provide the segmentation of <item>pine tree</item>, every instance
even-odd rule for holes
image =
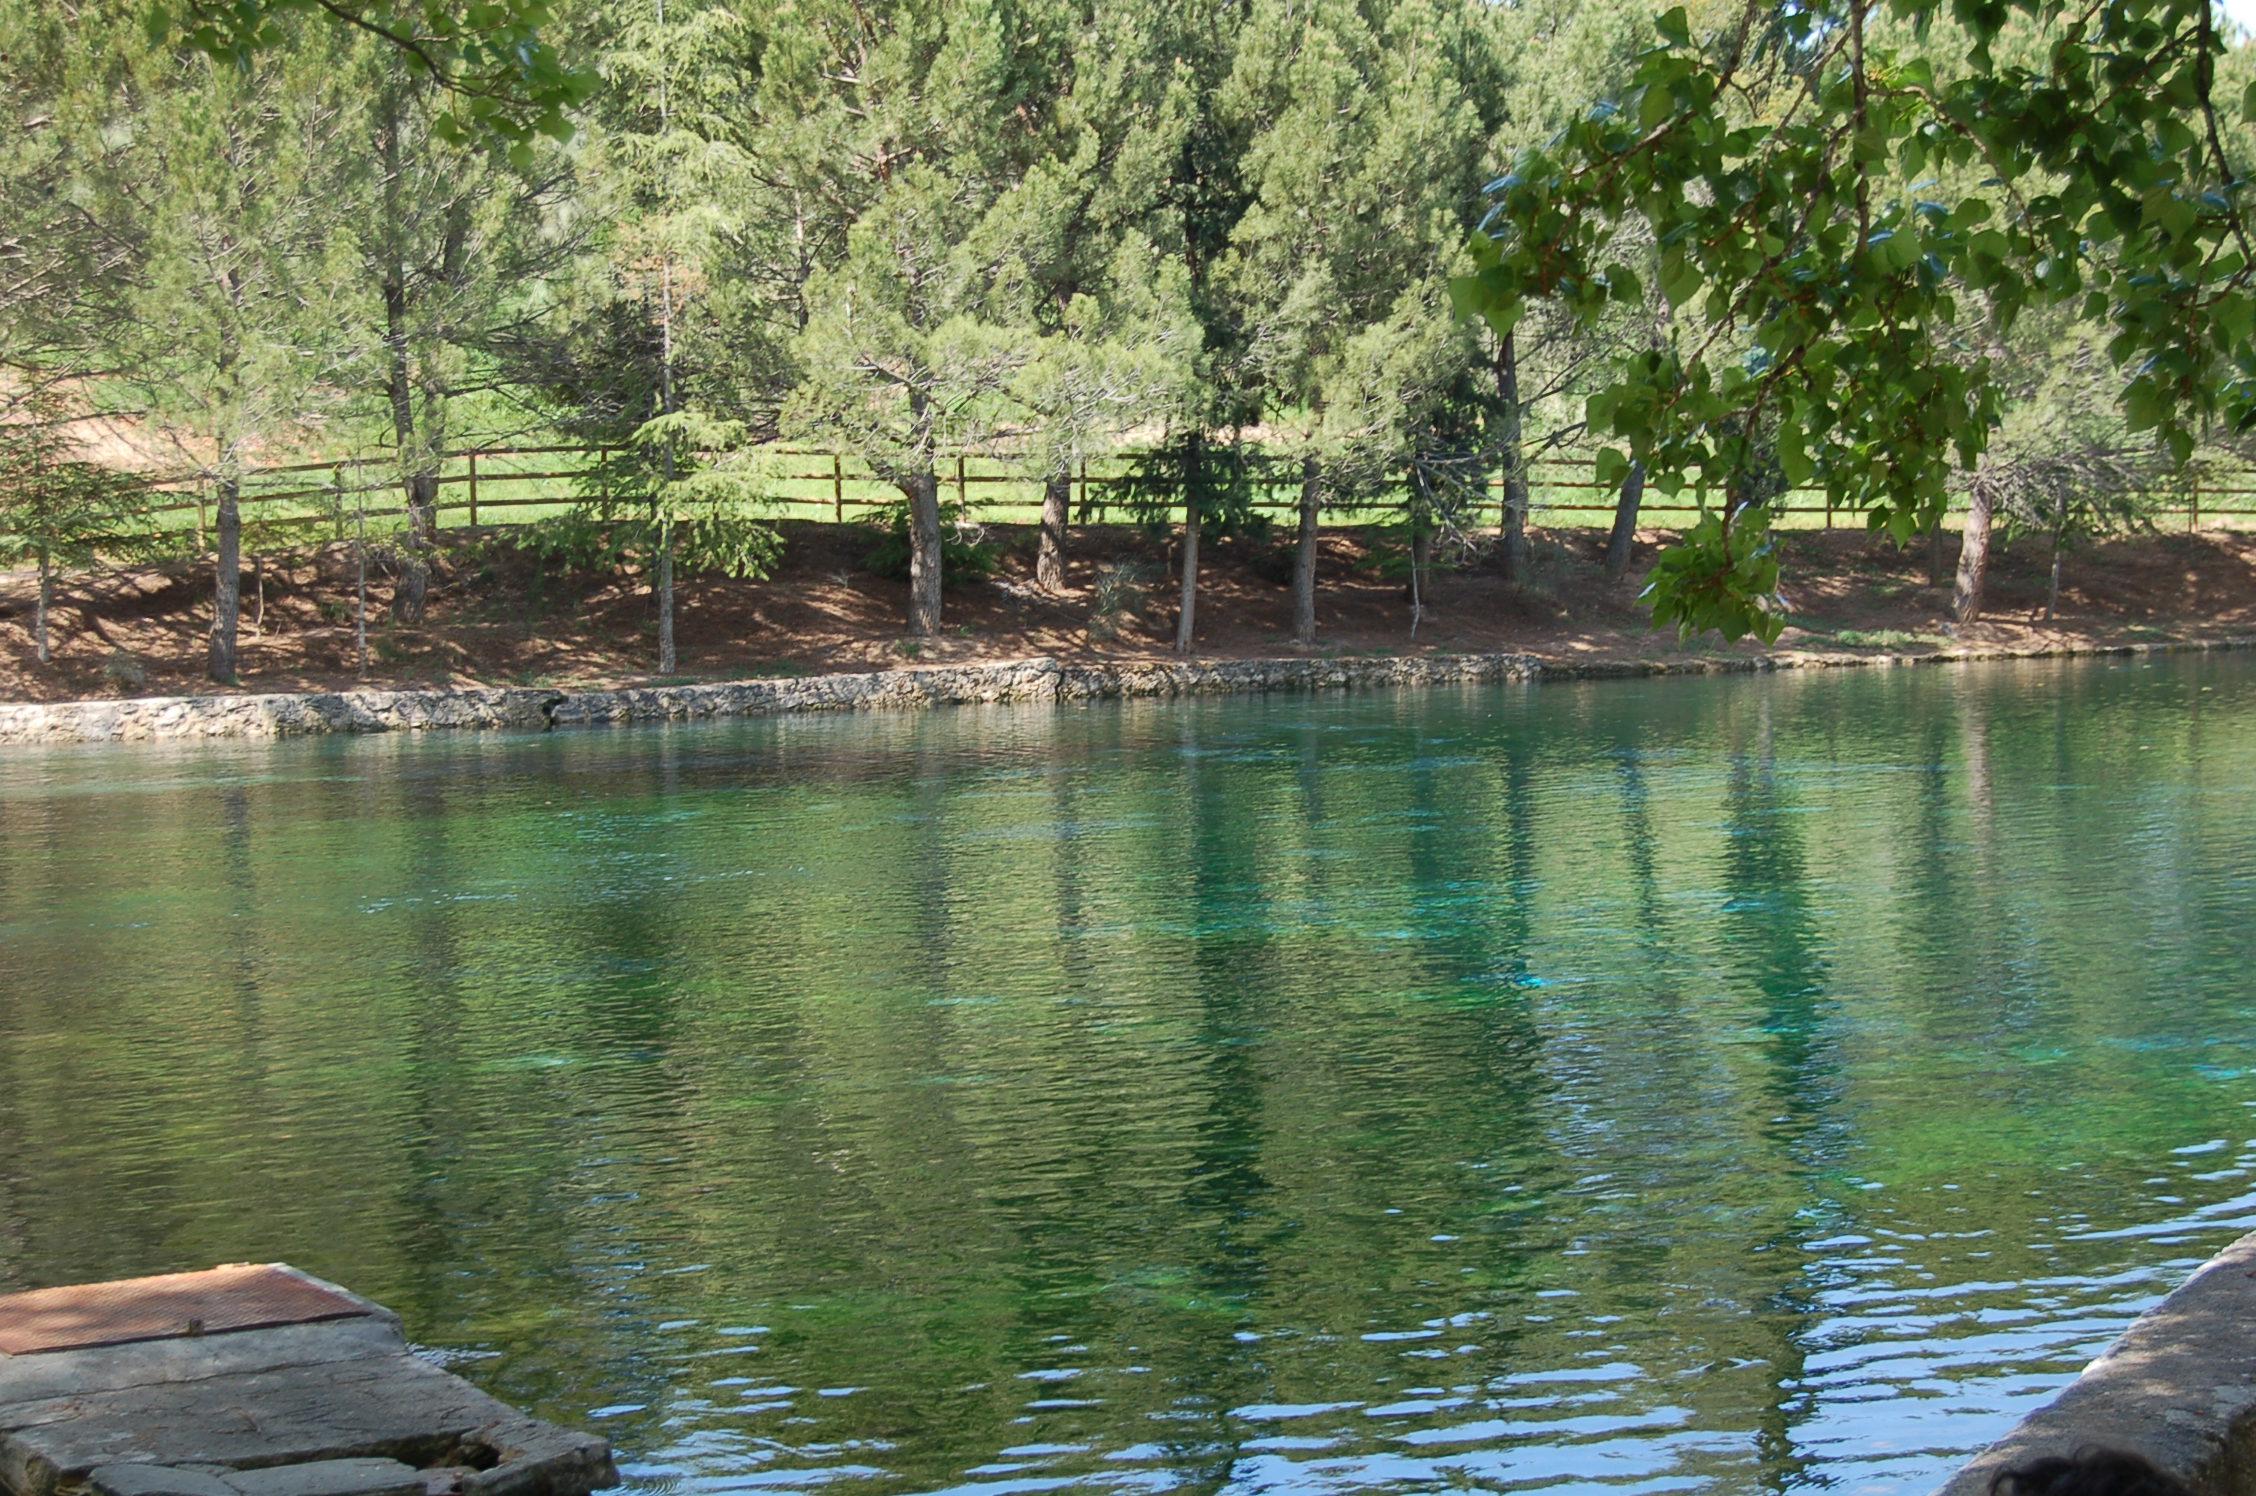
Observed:
[[[242,480],[256,450],[302,438],[348,380],[352,339],[332,310],[343,301],[336,171],[350,157],[332,47],[308,42],[265,49],[249,66],[143,42],[135,28],[121,27],[99,39],[81,35],[118,65],[71,109],[74,188],[99,204],[97,216],[115,224],[122,263],[101,334],[105,360],[122,386],[131,387],[216,499],[216,559],[208,672],[228,683],[238,676]]]
[[[941,454],[989,445],[1015,422],[1009,389],[1031,355],[1026,339],[988,312],[989,292],[1001,268],[987,220],[1044,152],[1073,33],[1047,12],[998,0],[916,0],[879,8],[838,0],[817,0],[776,14],[760,99],[759,171],[771,190],[802,207],[811,269],[804,290],[805,321],[792,345],[800,380],[783,412],[786,432],[854,451],[904,498],[910,544],[910,633],[935,637],[942,624],[942,516],[937,465]]]
[[[36,570],[34,633],[36,659],[44,665],[51,659],[50,630],[54,583],[58,570],[92,564],[101,546],[114,535],[128,530],[148,499],[144,487],[135,477],[79,458],[65,436],[69,413],[59,393],[51,386],[23,398],[0,426],[0,563],[30,562]]]
[[[353,117],[367,149],[346,157],[351,211],[343,220],[358,256],[368,349],[363,365],[381,392],[406,503],[405,555],[392,613],[403,622],[420,622],[425,608],[429,549],[435,537],[440,466],[448,448],[457,396],[494,378],[497,356],[518,341],[545,309],[544,283],[559,274],[579,246],[581,222],[558,212],[570,186],[564,156],[551,145],[527,140],[510,154],[449,138],[450,103],[439,81],[388,42],[361,38],[352,40],[344,87],[362,104]]]
[[[583,264],[558,336],[517,349],[523,369],[544,385],[566,428],[611,452],[585,505],[538,537],[586,562],[637,565],[651,581],[660,675],[678,670],[676,572],[766,576],[780,552],[780,537],[753,513],[760,492],[737,458],[754,437],[771,433],[783,376],[775,339],[742,271],[762,189],[751,180],[743,142],[752,129],[762,36],[740,10],[708,0],[626,0],[589,18],[591,38],[600,36],[606,87],[590,112],[576,177],[585,205],[610,226],[608,237]]]
[[[1325,505],[1372,495],[1394,483],[1436,402],[1456,386],[1473,342],[1451,327],[1445,279],[1471,220],[1487,145],[1487,122],[1474,100],[1495,88],[1478,17],[1446,0],[1414,0],[1388,7],[1264,0],[1252,8],[1220,109],[1249,123],[1244,171],[1254,201],[1233,233],[1228,278],[1248,329],[1246,367],[1260,383],[1266,426],[1299,472],[1293,637],[1304,648],[1315,644],[1318,525]]]
[[[1008,390],[1029,430],[1025,462],[1044,492],[1035,574],[1039,586],[1062,588],[1068,508],[1075,470],[1112,451],[1130,430],[1164,428],[1188,394],[1200,341],[1181,258],[1161,253],[1153,240],[1171,236],[1163,189],[1195,119],[1196,99],[1191,72],[1159,17],[1130,7],[1065,5],[1028,15],[1043,33],[1062,30],[1069,40],[1031,162],[985,216],[969,252],[998,269],[980,313],[1018,331],[1027,357]]]
[[[0,1],[0,155],[0,368],[9,372],[0,385],[0,419],[32,418],[24,406],[100,365],[103,330],[116,309],[110,302],[131,266],[131,240],[119,218],[125,204],[77,190],[91,156],[99,160],[115,155],[122,143],[103,134],[120,65],[107,45],[111,32],[100,25],[78,25],[38,0]]]
[[[1231,240],[1251,201],[1242,167],[1251,121],[1223,114],[1216,102],[1232,75],[1237,48],[1244,35],[1244,9],[1230,0],[1199,0],[1181,5],[1146,9],[1153,47],[1173,59],[1177,94],[1188,114],[1157,192],[1158,211],[1151,223],[1156,244],[1181,266],[1189,314],[1198,329],[1197,347],[1189,362],[1187,398],[1167,422],[1160,441],[1140,455],[1121,490],[1132,510],[1159,524],[1173,511],[1181,514],[1176,652],[1186,656],[1195,652],[1201,540],[1211,533],[1225,533],[1255,524],[1253,468],[1243,429],[1258,415],[1260,393],[1246,373],[1243,311],[1225,276]]]
[[[1581,427],[1580,393],[1586,370],[1595,359],[1652,340],[1654,329],[1616,307],[1602,327],[1560,315],[1524,319],[1509,330],[1488,332],[1487,457],[1500,478],[1502,561],[1505,578],[1518,584],[1528,581],[1533,456]],[[1494,13],[1491,45],[1504,66],[1487,156],[1493,175],[1554,136],[1595,99],[1611,98],[1625,82],[1648,33],[1649,14],[1641,5],[1581,5],[1569,0],[1540,0]],[[1644,487],[1641,468],[1620,479],[1614,537],[1610,538],[1608,569],[1626,567]],[[1648,234],[1641,244],[1619,246],[1620,256],[1642,264],[1653,258]]]

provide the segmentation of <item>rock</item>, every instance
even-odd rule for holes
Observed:
[[[386,1458],[349,1458],[315,1461],[233,1472],[223,1480],[239,1496],[424,1496],[425,1483],[419,1470],[397,1460]],[[169,1496],[169,1493],[118,1493],[118,1496]],[[206,1496],[199,1491],[182,1496]]]

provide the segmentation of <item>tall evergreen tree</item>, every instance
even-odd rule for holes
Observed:
[[[513,345],[549,307],[542,285],[568,264],[582,229],[561,211],[569,185],[564,156],[552,144],[527,140],[509,154],[451,138],[449,102],[441,82],[388,42],[361,38],[352,41],[345,86],[362,103],[355,119],[367,149],[348,158],[365,164],[351,175],[352,212],[343,219],[359,258],[371,355],[364,365],[380,389],[407,507],[406,554],[392,610],[408,623],[424,615],[428,550],[435,536],[440,466],[449,445],[457,397],[495,380],[495,354]]]
[[[576,175],[584,202],[609,229],[567,296],[558,337],[519,350],[571,429],[609,452],[584,505],[544,537],[584,560],[636,564],[651,583],[660,674],[678,669],[676,571],[764,576],[781,548],[775,530],[753,512],[759,488],[736,459],[740,447],[770,433],[783,379],[774,339],[738,272],[755,229],[758,185],[751,180],[745,142],[751,133],[764,34],[742,10],[715,0],[619,0],[585,18],[591,46],[600,42],[606,86],[589,112]]]
[[[786,432],[847,447],[902,493],[911,541],[909,631],[922,638],[939,633],[942,602],[939,455],[989,444],[1015,420],[1008,390],[1031,354],[1026,339],[987,310],[999,266],[987,220],[1044,154],[1074,31],[1048,9],[1000,0],[911,0],[879,9],[844,0],[814,0],[778,13],[761,91],[758,169],[770,187],[804,208],[812,269],[805,288],[806,321],[793,344],[800,381],[784,410]]]
[[[1219,107],[1249,124],[1245,171],[1253,202],[1232,235],[1229,281],[1245,310],[1248,367],[1263,391],[1265,425],[1279,449],[1298,463],[1299,497],[1294,583],[1294,638],[1304,648],[1315,643],[1318,528],[1325,505],[1371,496],[1396,483],[1416,431],[1429,424],[1430,404],[1453,386],[1474,345],[1450,328],[1445,279],[1453,253],[1471,225],[1488,144],[1487,123],[1474,100],[1494,87],[1480,15],[1449,0],[1407,0],[1388,6],[1256,0]]]
[[[1173,510],[1181,514],[1176,652],[1187,656],[1195,651],[1201,542],[1210,529],[1239,529],[1255,520],[1253,474],[1242,431],[1258,414],[1259,393],[1245,375],[1246,338],[1243,311],[1225,275],[1231,239],[1251,202],[1243,170],[1245,141],[1253,125],[1242,117],[1226,117],[1215,105],[1231,77],[1244,28],[1244,9],[1233,0],[1198,0],[1145,11],[1157,47],[1173,59],[1177,88],[1189,111],[1159,190],[1154,241],[1182,266],[1189,312],[1198,334],[1187,400],[1132,468],[1126,491],[1131,507],[1156,520]]]
[[[1197,105],[1193,74],[1162,19],[1131,7],[1073,4],[1055,7],[1034,24],[1068,34],[1051,106],[1041,118],[1038,152],[985,216],[971,253],[997,269],[983,314],[1020,331],[1027,355],[1009,390],[1029,431],[1026,462],[1044,492],[1036,565],[1037,584],[1054,591],[1064,584],[1065,535],[1075,469],[1112,450],[1132,430],[1161,431],[1188,393],[1200,344],[1181,257],[1163,254],[1153,240],[1173,238],[1163,193],[1194,121]]]
[[[238,673],[242,479],[256,452],[302,438],[348,378],[353,342],[333,309],[343,300],[335,168],[348,159],[347,108],[334,89],[337,37],[327,32],[261,51],[246,67],[195,50],[148,44],[123,26],[81,43],[105,47],[116,66],[72,112],[75,189],[102,205],[96,215],[115,225],[123,262],[102,335],[108,365],[174,439],[215,500],[215,579],[208,670],[213,680],[232,681]]]

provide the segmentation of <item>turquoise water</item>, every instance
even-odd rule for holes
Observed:
[[[493,1393],[607,1433],[650,1491],[1919,1491],[2043,1398],[2157,1293],[2256,1218],[2256,660],[2217,658],[781,721],[602,733],[0,753],[0,1287],[283,1258],[396,1305],[417,1339]]]

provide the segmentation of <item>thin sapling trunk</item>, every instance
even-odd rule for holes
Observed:
[[[49,550],[43,543],[37,548],[38,587],[35,608],[35,633],[36,655],[41,665],[50,663],[49,618],[52,594],[52,568]]]
[[[1519,585],[1529,580],[1529,554],[1526,530],[1529,510],[1529,491],[1524,452],[1524,413],[1521,401],[1515,335],[1508,333],[1499,340],[1495,363],[1503,484],[1503,510],[1501,528],[1505,579]]]
[[[1193,484],[1186,481],[1178,624],[1175,645],[1177,654],[1187,657],[1193,653],[1202,521],[1199,502]]]
[[[1320,492],[1318,464],[1313,457],[1303,458],[1294,577],[1294,640],[1302,648],[1314,647],[1317,636],[1315,596],[1319,541],[1318,529]]]
[[[232,684],[238,677],[238,636],[240,605],[241,523],[238,482],[232,475],[221,478],[216,486],[217,555],[215,562],[215,606],[209,644],[207,671],[213,681]]]

